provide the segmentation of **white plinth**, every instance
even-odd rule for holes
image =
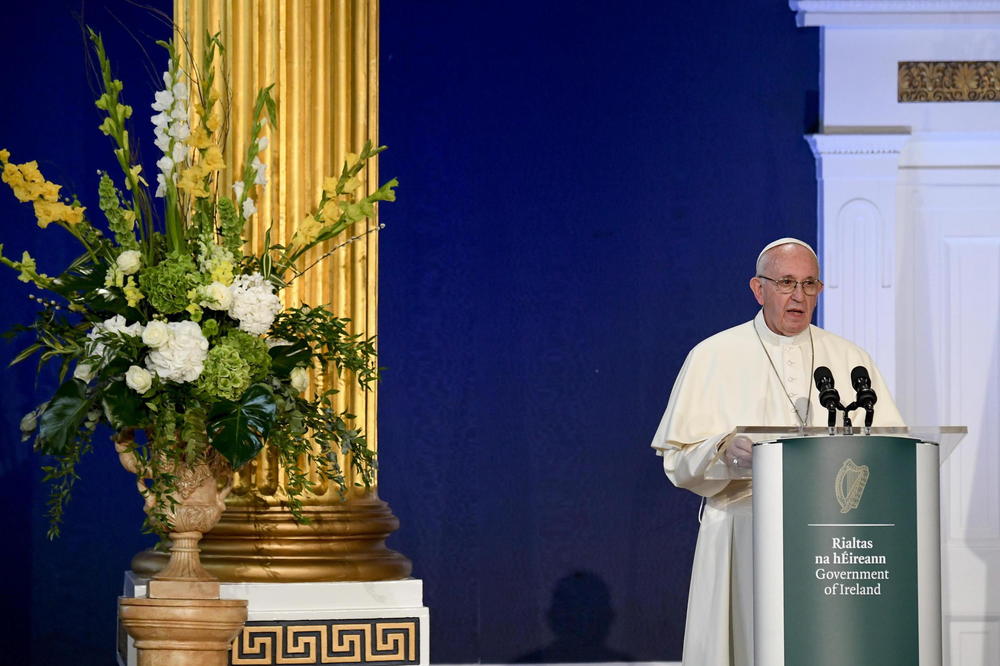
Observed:
[[[324,664],[363,664],[376,663],[380,666],[424,666],[429,664],[429,609],[422,605],[422,581],[415,578],[396,581],[296,583],[221,583],[221,599],[248,599],[248,622],[234,642],[229,663],[233,665]],[[132,641],[119,626],[118,643],[118,662],[120,666],[136,666],[136,652]],[[125,575],[123,596],[145,596],[147,579],[139,577],[128,571]]]

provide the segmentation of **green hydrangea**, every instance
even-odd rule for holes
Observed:
[[[219,333],[219,324],[217,320],[209,318],[201,322],[201,326],[202,334],[208,339],[210,339]]]
[[[251,383],[251,375],[250,366],[241,356],[240,351],[231,345],[219,344],[210,349],[205,360],[203,370],[196,383],[196,391],[205,398],[212,399],[222,399],[235,401],[244,393]]]
[[[179,254],[171,254],[157,265],[146,268],[140,272],[139,279],[141,289],[151,305],[163,314],[174,314],[185,310],[189,303],[188,292],[200,284],[196,265],[191,257]]]
[[[238,351],[241,357],[250,366],[251,380],[255,382],[264,379],[270,370],[271,358],[265,340],[237,329],[228,332],[226,336],[220,340],[219,344],[231,346]]]

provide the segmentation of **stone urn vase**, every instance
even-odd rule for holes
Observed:
[[[149,580],[146,597],[119,597],[119,615],[123,628],[134,639],[140,666],[225,666],[228,662],[228,648],[247,620],[247,601],[220,599],[220,583],[201,564],[198,543],[202,536],[216,524],[225,508],[225,499],[232,487],[232,471],[227,462],[211,450],[192,464],[180,462],[164,466],[174,478],[171,506],[165,508],[163,517],[170,525],[171,554],[167,565]],[[116,438],[115,447],[122,465],[137,476],[137,488],[145,499],[145,511],[151,515],[156,508],[156,499],[150,489],[150,472],[136,453],[134,445],[128,436]]]

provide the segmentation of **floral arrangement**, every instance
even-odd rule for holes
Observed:
[[[14,359],[15,364],[37,354],[40,368],[49,361],[58,363],[60,385],[52,396],[21,419],[22,436],[53,461],[43,467],[52,491],[49,502],[50,537],[57,535],[80,459],[89,449],[97,425],[107,423],[138,458],[149,484],[147,527],[161,533],[168,530],[178,467],[209,461],[239,469],[267,446],[276,450],[285,470],[284,489],[291,510],[302,520],[301,497],[312,485],[303,470],[305,461],[344,490],[345,480],[337,455],[346,453],[362,482],[369,484],[375,460],[351,414],[336,411],[330,390],[308,397],[310,371],[349,371],[363,388],[378,378],[373,339],[350,334],[347,321],[322,306],[283,307],[278,293],[337,249],[364,235],[341,240],[354,224],[374,216],[377,202],[394,200],[395,179],[366,195],[360,176],[368,160],[385,148],[366,144],[359,154],[348,156],[338,177],[326,179],[316,207],[286,245],[272,243],[268,231],[260,255],[244,253],[244,226],[253,216],[268,173],[259,155],[268,148],[268,130],[276,124],[276,105],[269,88],[258,91],[243,168],[234,173],[231,193],[220,185],[227,168],[221,146],[229,116],[214,83],[221,44],[217,35],[208,38],[199,66],[184,67],[173,43],[160,43],[169,52],[169,65],[151,108],[158,152],[155,190],[147,183],[126,125],[134,110],[120,101],[122,83],[114,78],[100,35],[89,31],[101,72],[101,94],[95,105],[106,114],[99,129],[113,141],[121,186],[109,172],[98,175],[99,217],[43,177],[36,162],[14,163],[8,150],[0,150],[2,178],[20,202],[31,203],[40,228],[60,227],[82,244],[82,254],[55,278],[46,274],[26,251],[18,261],[0,253],[0,262],[18,272],[18,279],[49,293],[32,297],[41,307],[33,323],[14,330],[30,332],[34,341]],[[303,269],[305,253],[319,245],[320,259]]]

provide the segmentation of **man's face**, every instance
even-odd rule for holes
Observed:
[[[800,284],[789,294],[779,293],[774,282],[753,277],[750,281],[750,287],[758,303],[762,306],[765,323],[773,332],[786,336],[793,336],[805,330],[810,324],[819,294],[806,295]],[[786,244],[772,249],[766,255],[762,275],[773,280],[788,278],[799,281],[809,278],[818,279],[819,267],[812,253],[800,245]]]

